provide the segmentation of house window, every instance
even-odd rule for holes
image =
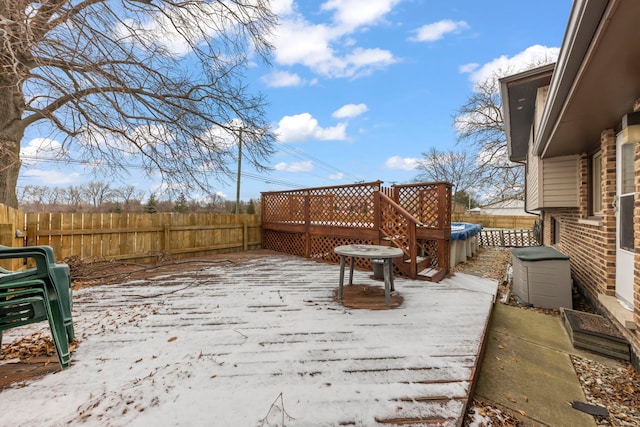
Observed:
[[[552,218],[552,233],[553,231],[552,240],[552,244],[555,245],[559,245],[560,243],[560,237],[561,231],[560,222],[557,218]]]
[[[590,216],[598,216],[602,215],[602,153],[598,152],[591,157],[590,172],[589,181],[591,184],[590,188],[589,213]]]
[[[634,202],[635,182],[634,159],[634,144],[623,144],[621,147],[621,171],[620,194],[618,200],[618,212],[620,224],[619,231],[619,242],[620,248],[632,252],[634,251]]]

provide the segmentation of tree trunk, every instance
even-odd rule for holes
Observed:
[[[1,147],[0,152],[0,202],[6,205],[14,208],[18,208],[18,203],[16,191],[17,182],[21,165],[20,154],[20,136],[17,141],[10,141],[5,138],[0,138]]]
[[[18,84],[3,86],[0,90],[0,203],[14,208],[18,207],[16,188],[21,165],[20,152],[20,147],[21,141],[24,135],[24,130],[21,120],[23,99],[18,89]]]

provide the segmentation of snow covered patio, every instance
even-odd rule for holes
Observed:
[[[237,263],[226,262],[170,274],[158,275],[144,281],[127,281],[118,285],[90,287],[74,292],[75,330],[80,343],[72,358],[71,368],[1,392],[0,425],[27,426],[39,425],[154,426],[362,426],[402,424],[455,426],[461,422],[498,282],[460,273],[438,283],[395,278],[395,288],[405,301],[398,308],[387,310],[348,309],[332,298],[338,286],[339,266],[281,254]],[[355,271],[354,283],[383,287],[382,283],[371,278],[371,272]],[[46,330],[46,323],[6,331],[4,343],[24,335],[35,326]]]

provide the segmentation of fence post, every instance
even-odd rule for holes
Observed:
[[[14,247],[15,233],[15,228],[13,224],[0,224],[0,244],[6,246],[10,247]],[[14,259],[12,260],[5,260],[0,263],[2,266],[11,270],[16,270],[20,268],[23,262],[23,259]]]
[[[11,247],[15,246],[14,245],[15,233],[13,224],[0,224],[0,245]]]
[[[248,231],[248,227],[246,222],[247,221],[243,222],[243,236],[242,234],[243,242],[243,250],[246,251],[248,250],[248,238],[249,240]]]
[[[38,243],[38,213],[29,213],[26,215],[27,229],[27,245],[30,246],[37,245]]]
[[[170,232],[171,234],[171,225],[169,224],[164,224],[163,227],[164,244],[163,247],[164,252],[169,253],[170,253],[171,249]]]

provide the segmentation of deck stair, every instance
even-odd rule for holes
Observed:
[[[404,255],[400,261],[394,261],[396,269],[405,276],[414,279],[433,281],[441,281],[448,272],[448,262],[443,262],[446,257],[440,256],[440,251],[430,251],[429,248],[433,243],[429,232],[429,228],[411,213],[397,202],[399,198],[392,190],[385,191],[381,189],[376,195],[376,204],[380,207],[376,211],[379,216],[376,221],[380,235],[381,244],[397,247],[403,250]],[[441,233],[448,238],[450,234],[450,224],[448,233]],[[448,240],[446,246],[448,250]]]

